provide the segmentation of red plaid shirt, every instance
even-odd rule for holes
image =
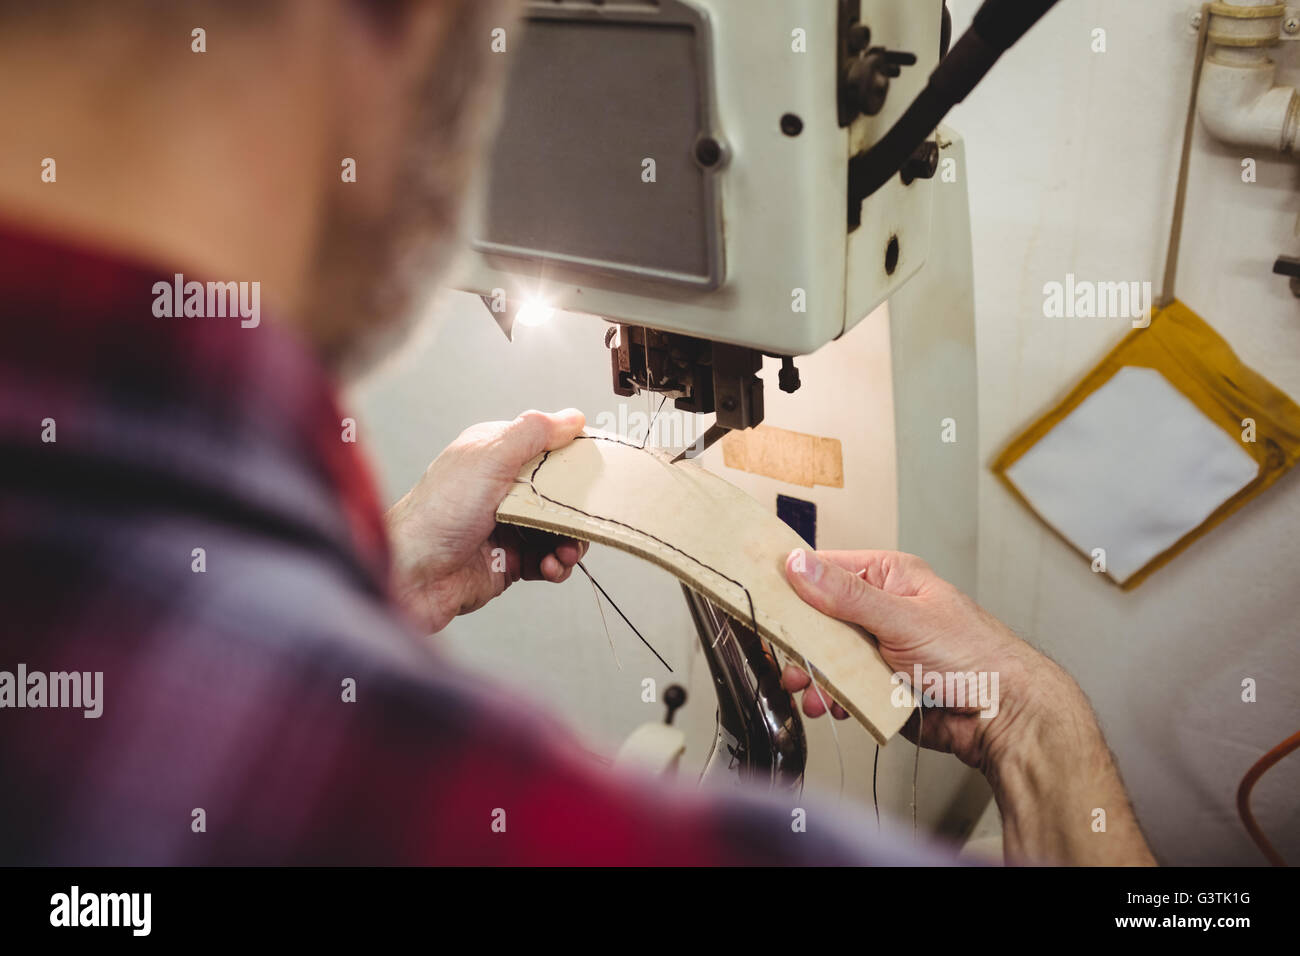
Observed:
[[[155,318],[153,285],[175,273],[0,225],[0,671],[102,673],[102,716],[88,719],[78,708],[0,707],[0,864],[387,863],[601,863],[902,862],[902,855],[865,845],[866,823],[844,829],[830,812],[808,811],[807,833],[794,833],[790,808],[755,797],[715,799],[612,778],[589,766],[547,720],[514,711],[496,693],[453,669],[406,626],[387,592],[388,557],[381,509],[357,446],[344,442],[334,387],[306,349],[273,321],[243,329],[238,318]],[[355,703],[343,700],[348,680],[355,682]]]

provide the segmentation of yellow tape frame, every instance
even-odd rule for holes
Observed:
[[[1259,465],[1258,477],[1224,502],[1206,519],[1120,585],[1107,575],[1107,579],[1127,591],[1136,587],[1191,544],[1274,483],[1300,459],[1300,408],[1282,391],[1241,362],[1228,344],[1211,326],[1180,301],[1175,300],[1154,315],[1149,327],[1132,330],[1060,403],[1011,442],[990,467],[1012,494],[1076,552],[1088,559],[1030,504],[1007,474],[1009,468],[1124,366],[1155,368],[1212,421],[1235,439]],[[1255,442],[1243,442],[1244,418],[1255,421]]]

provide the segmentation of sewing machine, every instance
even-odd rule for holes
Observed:
[[[899,548],[926,554],[942,575],[971,591],[975,583],[977,441],[973,292],[966,175],[961,139],[938,121],[1055,0],[991,0],[949,56],[949,12],[939,0],[537,0],[526,5],[525,26],[505,39],[512,63],[501,128],[472,233],[474,251],[461,287],[479,294],[506,334],[541,310],[558,309],[601,316],[616,394],[661,393],[683,411],[717,416],[697,450],[729,430],[751,428],[764,419],[763,356],[779,357],[782,391],[801,387],[796,361],[842,335],[883,303],[889,301],[899,499]],[[774,659],[757,637],[718,643],[720,628],[738,627],[686,592],[715,679],[727,762],[790,784],[803,770],[803,733],[790,695],[772,686]],[[963,442],[941,441],[942,424],[959,417],[965,422]]]

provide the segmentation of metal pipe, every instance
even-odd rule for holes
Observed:
[[[1266,50],[1278,43],[1285,7],[1281,4],[1248,0],[1232,0],[1208,5],[1210,48],[1202,67],[1198,113],[1207,130],[1220,141],[1234,145],[1269,149],[1292,155],[1300,135],[1300,98],[1294,88],[1276,85],[1276,66]]]

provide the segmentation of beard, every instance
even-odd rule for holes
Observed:
[[[412,117],[397,167],[380,214],[362,214],[343,198],[346,190],[335,190],[326,208],[310,283],[311,292],[304,317],[317,353],[339,376],[354,377],[365,372],[405,342],[421,317],[420,306],[465,245],[460,226],[473,170],[486,149],[497,122],[502,69],[490,61],[506,59],[490,53],[487,41],[491,27],[507,22],[513,0],[460,0],[429,71],[410,90],[407,115]]]

